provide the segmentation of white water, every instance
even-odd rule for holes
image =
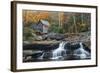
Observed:
[[[66,43],[67,42],[61,42],[59,45],[59,47],[53,51],[52,55],[52,59],[63,59],[63,57],[66,53],[66,49],[65,51],[64,47]]]
[[[80,48],[79,48],[76,50],[74,52],[76,56],[80,57],[80,59],[82,59],[86,58],[90,56],[90,53],[83,49],[85,48],[83,47],[82,43],[80,43]],[[78,53],[79,53],[79,54],[78,55]]]
[[[67,43],[68,42],[64,42],[64,41],[60,43],[57,49],[53,50],[52,53],[52,57],[49,59],[56,60],[64,60],[66,56],[68,57],[67,53],[65,52],[69,49],[68,48],[64,49],[64,48]],[[75,48],[77,49],[73,52],[74,56],[75,56],[80,59],[83,59],[90,58],[90,53],[84,49],[84,48],[82,43],[79,43],[80,47],[79,48]],[[40,57],[37,58],[41,60],[42,60],[45,54],[44,52]]]
[[[40,59],[42,60],[44,56],[44,52],[40,57],[37,58]]]

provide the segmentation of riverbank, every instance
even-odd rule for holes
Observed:
[[[35,41],[31,41],[31,42],[26,43],[26,41],[24,41],[24,44],[43,44],[43,45],[52,45],[52,44],[57,44],[60,43],[61,41],[66,41],[67,43],[71,43],[71,44],[77,44],[77,43],[82,42],[85,44],[85,45],[90,48],[91,42],[90,42],[91,40],[90,40],[90,35],[88,31],[87,33],[70,33],[70,34],[69,33],[62,34],[64,37],[62,40],[51,39],[49,37],[51,37],[52,35],[49,35],[49,37],[45,39],[42,39],[42,40],[37,40],[37,41],[35,40]],[[56,38],[58,36],[53,34],[53,37]],[[61,34],[60,35],[61,35]]]

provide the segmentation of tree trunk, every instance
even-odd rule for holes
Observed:
[[[62,27],[63,25],[63,14],[65,13],[62,12],[60,12],[58,13],[59,17],[59,27]]]
[[[75,29],[75,33],[79,32],[77,30],[76,19],[75,15],[73,15],[73,20]]]

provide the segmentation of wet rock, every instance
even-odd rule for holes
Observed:
[[[43,58],[46,59],[50,59],[51,56],[52,58],[52,52],[51,51],[49,52],[45,52]]]
[[[44,53],[42,52],[40,52],[36,51],[38,52],[34,53],[30,56],[33,56],[31,57],[37,59],[39,57]]]
[[[27,44],[23,46],[23,50],[52,50],[58,48],[59,43],[55,44]]]
[[[24,54],[27,54],[25,55],[24,56],[28,59],[25,60],[30,61],[44,61],[59,60],[77,60],[86,59],[90,59],[91,57],[91,51],[85,44],[81,42],[71,43],[68,42],[68,43],[65,41],[63,41],[62,45],[61,43],[51,44],[30,44],[24,45],[24,50],[25,50],[26,48],[26,52],[24,51]],[[27,50],[30,49],[29,51]],[[59,48],[60,46],[60,50]]]
[[[44,40],[50,39],[53,40],[63,40],[65,38],[64,34],[52,33],[48,33],[50,34],[43,35]]]
[[[24,61],[28,61],[34,59],[38,59],[38,57],[40,57],[43,53],[43,51],[37,51],[33,52],[29,51],[24,51],[23,56],[24,54]]]

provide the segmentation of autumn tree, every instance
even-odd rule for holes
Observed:
[[[24,25],[30,25],[32,22],[33,24],[38,22],[39,20],[43,19],[48,20],[49,14],[48,12],[44,11],[34,11],[28,10],[24,10],[23,13],[23,21]]]

